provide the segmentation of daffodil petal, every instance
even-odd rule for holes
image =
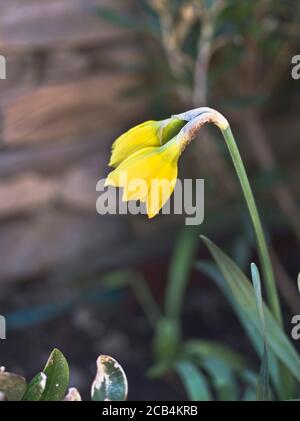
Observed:
[[[116,167],[124,160],[135,152],[146,147],[160,146],[159,131],[160,125],[161,127],[161,122],[157,121],[147,121],[131,129],[125,133],[120,136],[114,143],[112,147],[112,152],[110,161],[108,166]]]
[[[146,181],[142,179],[137,179],[135,180],[131,180],[131,181],[128,185],[124,187],[122,198],[123,201],[135,200],[139,200],[145,203],[148,193],[149,190],[147,181]]]
[[[147,208],[149,217],[155,216],[173,192],[176,183],[177,173],[177,162],[181,153],[181,150],[176,138],[174,138],[166,144],[160,147],[148,147],[137,151],[121,162],[121,164],[108,175],[105,185],[111,185],[123,188],[123,201],[134,200],[139,200],[147,203]],[[167,186],[163,187],[161,191],[158,185],[158,191],[157,198],[151,196],[152,183],[158,182],[164,179],[167,179]]]
[[[176,183],[178,170],[177,167],[177,163],[171,163],[165,165],[159,173],[156,178],[152,179],[151,187],[148,194],[146,202],[147,212],[149,218],[152,218],[158,214],[160,210],[165,204],[173,193]]]

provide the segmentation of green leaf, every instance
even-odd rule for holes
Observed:
[[[51,354],[49,358],[43,371],[47,378],[45,389],[40,400],[45,401],[60,401],[63,397],[67,389],[69,382],[69,369],[68,364],[64,356],[58,349],[54,349]]]
[[[215,359],[220,361],[233,370],[244,370],[247,366],[244,358],[238,353],[234,351],[229,347],[225,345],[215,342],[204,340],[190,340],[185,343],[184,347],[184,351],[186,355],[190,358],[196,358],[200,362],[206,359],[211,358]]]
[[[213,358],[207,358],[201,366],[208,374],[211,379],[211,381],[216,393],[217,399],[223,401],[233,401],[238,400],[238,390],[236,381],[234,373],[230,368],[221,361]]]
[[[190,401],[211,401],[211,396],[207,382],[204,376],[196,366],[196,365],[188,361],[181,361],[176,364],[175,368],[177,373],[181,379],[186,390]]]
[[[244,401],[256,401],[257,378],[257,374],[250,370],[248,369],[241,373],[241,380],[242,380],[246,387],[246,388],[241,400]]]
[[[173,318],[179,321],[181,310],[183,297],[193,264],[198,241],[199,228],[188,226],[183,229],[176,243],[171,262],[169,270],[167,290],[166,293],[166,313],[169,318]]]
[[[265,321],[261,288],[261,284],[260,275],[257,267],[253,262],[251,265],[251,272],[253,285],[254,289],[258,312],[260,317],[261,325],[261,329],[264,343],[264,347],[263,352],[257,386],[257,400],[262,401],[269,401],[271,396],[270,389],[269,380],[268,357],[268,346],[267,341]]]
[[[234,351],[229,347],[222,344],[204,340],[190,340],[185,343],[184,348],[184,352],[187,357],[191,358],[207,372],[210,376],[218,398],[220,400],[237,400],[237,387],[235,377],[235,373],[245,372],[243,371],[247,368],[246,362],[240,354]]]
[[[263,301],[261,287],[261,281],[259,272],[257,267],[255,263],[251,263],[251,273],[254,291],[256,300],[257,308],[260,318],[262,335],[264,340],[266,340],[266,330],[264,312],[263,305]]]
[[[264,347],[263,354],[261,360],[261,365],[258,378],[256,394],[256,397],[258,401],[269,401],[271,396],[271,394],[269,382],[269,376],[268,359],[268,355],[266,343],[264,343]]]
[[[46,386],[47,378],[46,374],[42,372],[40,372],[33,378],[27,387],[25,394],[22,400],[25,401],[39,401],[44,391]]]
[[[244,401],[256,401],[256,397],[255,388],[254,390],[251,386],[247,387],[243,395],[241,400]]]
[[[202,237],[204,241],[219,267],[226,281],[228,287],[233,297],[254,329],[260,334],[260,327],[261,323],[259,315],[257,313],[255,296],[249,280],[229,257],[211,241],[207,237]],[[270,349],[279,360],[285,365],[298,381],[300,381],[300,359],[295,349],[274,318],[267,306],[263,304],[266,323],[266,328],[269,335],[268,341]]]
[[[124,401],[127,399],[128,389],[128,385],[126,376],[122,368],[116,360],[108,356],[102,355],[97,358],[97,373],[94,381],[92,385],[91,394],[93,401]]]
[[[180,348],[181,338],[181,334],[180,329],[178,324],[172,320],[166,318],[162,318],[157,324],[155,333],[154,344],[154,351],[155,357],[157,361],[164,360],[170,361],[174,360],[177,356]]]
[[[240,322],[252,343],[258,355],[261,356],[263,352],[263,342],[261,338],[260,332],[256,329],[252,322],[248,317],[243,308],[235,298],[231,292],[231,290],[228,284],[220,272],[214,264],[210,262],[206,261],[198,261],[196,267],[201,271],[211,278],[223,292],[226,298],[235,312]],[[277,364],[273,353],[269,351],[269,367],[271,376],[274,384],[280,393],[281,383],[279,380]]]
[[[164,376],[172,370],[173,370],[173,361],[169,361],[165,359],[159,361],[150,367],[150,368],[147,372],[147,376],[151,379],[159,378]]]
[[[0,371],[0,391],[5,395],[5,399],[9,401],[20,401],[22,398],[25,392],[26,388],[26,379],[21,376],[12,373]]]

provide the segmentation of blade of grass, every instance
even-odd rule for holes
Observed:
[[[190,401],[211,401],[211,394],[206,380],[204,376],[196,366],[192,363],[184,360],[177,363],[175,367],[177,373],[181,379],[184,386],[187,392]]]
[[[237,400],[238,396],[237,391],[237,384],[233,372],[224,364],[221,361],[213,359],[206,359],[201,366],[208,374],[211,379],[214,388],[216,393],[217,399],[223,401],[233,401]]]
[[[246,385],[246,388],[241,399],[243,401],[256,401],[256,393],[257,381],[257,377],[256,373],[255,373],[250,370],[245,370],[245,371],[241,373],[241,378]]]
[[[247,317],[253,328],[260,334],[260,322],[256,307],[256,302],[251,284],[247,277],[243,274],[233,261],[227,256],[212,242],[208,238],[202,237],[205,243],[211,252],[223,275],[230,292],[238,305],[244,314],[243,318]],[[295,349],[274,318],[266,305],[264,303],[264,309],[266,320],[266,325],[269,333],[270,331],[269,344],[270,348],[275,356],[279,359],[293,376],[299,381],[300,379],[300,359]],[[280,388],[277,380],[276,384],[279,393],[284,393],[283,387]]]
[[[247,365],[245,359],[238,353],[234,351],[229,347],[225,345],[215,342],[204,340],[193,339],[185,342],[184,346],[184,350],[185,354],[190,358],[196,358],[200,360],[204,360],[210,358],[212,358],[220,361],[233,370],[239,371],[245,369]]]
[[[193,360],[210,375],[213,384],[219,400],[237,400],[237,387],[234,375],[237,373],[243,372],[247,366],[245,361],[240,354],[234,351],[229,347],[222,344],[212,342],[204,340],[196,340],[198,339],[185,342],[183,349],[185,354],[188,358]]]
[[[251,322],[233,295],[231,294],[230,289],[224,278],[222,274],[216,266],[216,265],[211,262],[207,261],[197,261],[196,267],[203,273],[212,279],[221,290],[230,304],[245,331],[258,355],[262,355],[263,347],[261,339],[259,333],[255,327]],[[270,368],[273,382],[279,387],[279,380],[278,375],[277,368],[276,364],[271,364],[270,360]],[[274,356],[271,354],[268,359],[274,361]]]
[[[222,274],[216,266],[216,265],[208,261],[197,261],[196,267],[203,273],[212,279],[221,290],[230,304],[251,342],[258,356],[261,358],[263,351],[263,343],[260,332],[256,328],[230,291],[230,289]],[[272,382],[279,396],[284,400],[284,395],[282,395],[282,384],[279,376],[278,367],[275,356],[272,350],[269,349],[269,353],[268,357],[269,363],[269,370]],[[287,394],[289,394],[288,390],[292,390],[287,386]]]
[[[267,335],[265,323],[262,294],[261,287],[261,283],[259,271],[255,263],[251,263],[251,273],[257,306],[258,312],[260,317],[262,334],[264,343],[263,355],[262,355],[260,371],[259,373],[257,387],[257,400],[262,401],[266,401],[270,400],[271,393],[270,392],[269,376],[268,361],[268,350]]]

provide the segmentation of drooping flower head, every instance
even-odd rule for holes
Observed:
[[[133,128],[122,135],[113,143],[112,153],[109,165],[116,168],[107,176],[105,186],[123,187],[123,201],[138,200],[146,203],[147,211],[149,218],[155,217],[174,191],[178,170],[178,160],[186,145],[191,141],[199,127],[205,123],[212,122],[218,125],[227,123],[225,119],[221,120],[219,113],[208,108],[200,108],[160,121],[148,121]]]

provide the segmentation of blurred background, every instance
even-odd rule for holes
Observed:
[[[221,342],[247,355],[255,368],[257,360],[228,303],[213,281],[196,269],[195,260],[209,257],[198,235],[205,234],[221,246],[249,273],[249,262],[256,259],[249,220],[230,160],[220,135],[215,128],[206,128],[187,151],[180,163],[180,177],[205,178],[205,222],[199,227],[185,228],[183,217],[162,215],[150,221],[144,216],[97,215],[96,210],[96,182],[106,176],[111,144],[118,135],[139,122],[150,119],[161,119],[194,107],[208,105],[221,111],[230,121],[251,179],[266,232],[272,245],[271,252],[283,305],[286,325],[289,330],[291,315],[299,313],[299,298],[296,279],[299,269],[300,219],[299,208],[300,81],[291,78],[291,58],[300,52],[299,1],[259,0],[0,0],[0,53],[7,59],[7,79],[0,82],[0,313],[7,317],[7,339],[0,342],[0,365],[29,377],[43,367],[51,348],[59,347],[71,365],[71,383],[88,395],[98,353],[112,355],[122,364],[128,376],[131,399],[165,400],[186,399],[186,394],[179,379],[167,370],[150,370],[158,356],[154,338],[168,331],[157,308],[179,299],[168,286],[171,279],[183,277],[189,288],[178,295],[184,300],[180,320],[180,329],[184,340],[194,337]]]

